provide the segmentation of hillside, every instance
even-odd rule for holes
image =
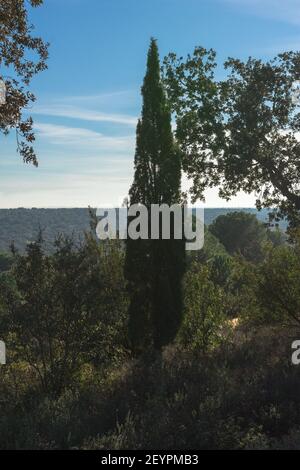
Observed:
[[[17,209],[0,209],[0,251],[9,251],[9,247],[12,241],[13,241],[17,249],[23,252],[27,242],[34,240],[39,230],[42,229],[46,247],[50,250],[52,244],[58,234],[73,235],[77,238],[81,237],[84,231],[89,230],[90,217],[88,209],[82,208],[60,209],[41,209],[33,208],[31,209],[19,208]],[[267,211],[263,209],[260,213],[255,209],[251,208],[239,209],[211,208],[205,210],[205,224],[210,225],[215,218],[231,211],[240,210],[256,214],[258,219],[264,222],[267,220]],[[281,228],[286,227],[283,221]]]

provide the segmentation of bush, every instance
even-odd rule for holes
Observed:
[[[16,255],[15,265],[12,272],[14,283],[1,282],[1,301],[2,309],[0,337],[6,340],[10,361],[27,363],[36,374],[36,378],[44,391],[56,396],[60,394],[64,387],[76,380],[76,375],[84,363],[89,362],[105,368],[123,355],[126,335],[126,305],[125,285],[123,275],[123,252],[113,244],[99,245],[89,235],[79,247],[70,239],[59,239],[56,244],[56,252],[51,256],[45,256],[41,239],[28,245],[26,255]]]
[[[224,320],[223,299],[222,290],[211,281],[210,276],[210,271],[208,267],[195,262],[188,272],[185,279],[185,306],[184,321],[179,336],[180,340],[185,347],[207,351],[218,343],[220,339],[220,326]]]

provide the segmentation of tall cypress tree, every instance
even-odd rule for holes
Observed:
[[[127,240],[125,271],[128,282],[128,287],[130,299],[129,314],[129,336],[132,348],[137,352],[141,352],[150,347],[160,350],[162,346],[169,343],[175,336],[181,323],[182,311],[182,291],[181,284],[185,261],[184,240],[162,240],[161,235],[159,240]],[[181,163],[181,157],[173,136],[171,125],[171,115],[160,74],[160,66],[158,49],[156,41],[152,38],[148,54],[147,69],[142,88],[143,105],[141,118],[137,127],[134,180],[129,192],[131,204],[143,203],[148,209],[149,217],[151,204],[169,204],[180,203]]]

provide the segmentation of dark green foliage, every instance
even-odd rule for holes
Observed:
[[[211,271],[211,277],[215,285],[222,287],[226,286],[233,268],[233,262],[231,257],[227,254],[223,255],[218,255],[213,258],[209,264]]]
[[[151,302],[152,298],[151,277],[150,245],[148,240],[139,240],[133,241],[129,239],[126,244],[125,275],[127,282],[127,288],[130,301],[128,311],[129,320],[128,325],[129,342],[131,346],[136,352],[144,350],[146,344],[151,344],[152,338],[152,327],[151,316],[152,306]]]
[[[193,261],[185,277],[184,290],[185,319],[175,344],[169,346],[146,362],[144,357],[132,359],[126,352],[126,315],[128,307],[123,276],[123,252],[116,241],[98,245],[90,235],[80,246],[70,240],[62,238],[56,245],[53,255],[43,253],[41,241],[28,246],[26,256],[17,255],[12,269],[0,275],[0,338],[6,341],[8,348],[8,364],[0,370],[0,449],[9,449],[192,449],[299,448],[300,413],[298,368],[291,365],[291,340],[299,338],[299,332],[292,324],[287,307],[292,306],[293,313],[299,310],[299,243],[275,247],[268,243],[263,263],[254,264],[239,256],[230,257],[223,252],[213,257]],[[230,328],[229,315],[239,317],[240,325]],[[67,336],[71,339],[66,351]]]
[[[185,313],[183,322],[179,337],[180,342],[188,349],[194,349],[198,351],[206,352],[217,345],[221,339],[220,328],[224,319],[224,296],[220,287],[213,282],[211,277],[212,273],[211,268],[195,262],[190,268],[185,277]]]
[[[300,145],[297,135],[300,127],[299,107],[293,99],[292,90],[293,83],[299,79],[300,53],[292,51],[280,54],[273,59],[265,62],[251,57],[246,61],[230,58],[225,63],[225,68],[229,69],[229,75],[221,83],[215,79],[216,55],[214,51],[197,47],[192,55],[188,55],[186,60],[171,53],[165,60],[165,80],[172,106],[177,118],[177,137],[185,156],[183,166],[194,182],[192,193],[195,199],[204,197],[205,188],[219,186],[219,195],[228,200],[241,191],[258,193],[257,208],[268,207],[278,209],[279,216],[287,216],[292,224],[299,224],[300,195],[298,186],[300,171],[299,161]]]
[[[223,216],[220,216],[213,222],[209,228],[210,232],[223,244],[228,253],[232,255],[236,253],[240,253],[247,259],[253,261],[257,261],[261,260],[263,255],[262,250],[262,243],[267,240],[267,234],[265,226],[256,219],[255,215],[254,215],[243,212],[233,212]]]
[[[277,227],[274,229],[268,229],[267,232],[267,237],[270,242],[275,246],[280,246],[286,243],[287,241],[287,234],[283,232]]]
[[[263,320],[269,322],[273,321],[282,325],[290,324],[298,327],[300,322],[300,238],[299,231],[293,245],[273,246],[269,246],[266,254],[266,258],[258,270],[258,281],[255,293],[259,307],[260,315]]]
[[[17,149],[25,163],[33,163],[36,167],[38,163],[36,155],[32,145],[35,139],[33,127],[33,119],[29,116],[23,115],[23,111],[29,108],[36,99],[29,87],[31,81],[36,74],[46,69],[46,61],[48,56],[47,45],[42,39],[33,35],[33,25],[30,24],[28,12],[31,7],[39,7],[43,2],[43,0],[1,0],[0,5],[0,54],[1,72],[5,77],[5,81],[7,93],[6,100],[6,104],[0,107],[0,133],[6,134],[14,128],[17,134]]]
[[[300,423],[299,376],[298,369],[290,364],[290,334],[268,328],[262,328],[246,335],[241,331],[236,334],[231,344],[224,345],[209,355],[172,348],[164,352],[163,364],[158,360],[146,368],[142,361],[126,362],[105,380],[101,380],[96,371],[83,373],[75,388],[64,391],[60,397],[53,399],[32,394],[27,385],[28,375],[25,370],[15,369],[0,376],[1,398],[0,449],[79,449],[186,449],[218,449],[289,448],[298,446]]]
[[[142,111],[142,115],[137,127],[137,132],[134,181],[130,190],[130,202],[144,204],[148,207],[151,204],[158,204],[165,203],[170,205],[180,200],[181,160],[179,151],[176,147],[173,136],[171,126],[171,116],[162,82],[160,76],[160,67],[158,50],[156,41],[152,39],[148,54],[147,65],[147,69],[142,89],[143,104]]]
[[[13,260],[12,256],[7,253],[1,253],[0,251],[0,273],[4,271],[7,271],[12,266]]]
[[[153,343],[155,348],[158,349],[174,340],[182,322],[183,314],[183,292],[182,281],[185,269],[185,247],[184,240],[162,240],[154,241],[152,247],[153,265],[152,269],[153,275],[152,311],[153,325]]]
[[[258,318],[259,310],[257,306],[256,290],[259,280],[258,273],[258,265],[246,260],[243,256],[239,255],[232,258],[230,262],[230,273],[224,286],[224,290],[226,294],[226,304],[225,308],[228,317],[237,318],[242,320],[246,318],[249,320],[256,322]]]
[[[141,351],[153,346],[157,349],[170,342],[175,336],[179,328],[182,316],[182,290],[181,283],[184,270],[184,240],[173,240],[171,231],[171,240],[162,240],[160,235],[159,240],[127,240],[125,273],[128,281],[128,289],[130,296],[129,319],[129,335],[132,347],[136,352]],[[160,67],[158,51],[156,41],[152,40],[148,54],[147,69],[142,90],[143,101],[142,116],[137,127],[134,181],[130,189],[130,204],[143,203],[148,209],[150,230],[150,216],[151,204],[164,204],[180,203],[181,156],[173,137],[171,126],[171,116],[160,76]]]
[[[205,235],[204,236],[204,245],[202,249],[189,252],[187,255],[187,260],[190,262],[194,261],[203,262],[212,262],[215,257],[220,256],[229,256],[221,242],[212,234],[207,226],[204,226]]]
[[[43,231],[44,247],[47,253],[53,252],[53,245],[58,233],[64,234],[66,236],[78,238],[83,238],[84,232],[89,230],[90,223],[89,210],[84,208],[56,209],[38,209],[34,208],[30,209],[20,208],[18,209],[0,209],[0,251],[9,251],[10,244],[13,240],[15,246],[19,251],[24,252],[28,241],[34,241],[40,229]],[[209,225],[220,215],[224,215],[237,209],[223,209],[211,208],[205,210],[205,224]],[[259,212],[255,209],[240,209],[253,214],[260,220],[265,223],[268,219],[267,210],[263,210]],[[285,230],[286,225],[283,221],[280,225],[281,230]]]
[[[122,274],[123,254],[117,247],[100,246],[88,235],[85,242],[77,247],[71,239],[58,239],[55,252],[51,257],[44,254],[41,239],[28,245],[26,255],[17,255],[12,272],[14,282],[8,282],[6,277],[0,278],[0,289],[2,310],[0,337],[6,340],[10,360],[14,363],[25,362],[35,374],[44,393],[58,395],[64,388],[73,382],[81,366],[86,362],[103,366],[118,357],[117,350],[121,351],[125,343],[125,316],[126,306],[125,287]],[[111,350],[113,342],[115,350]]]
[[[285,447],[289,447],[288,434],[293,442],[291,429],[299,430],[300,423],[299,408],[299,373],[289,362],[289,350],[285,347],[287,338],[275,331],[264,330],[230,347],[220,349],[218,353],[208,357],[173,351],[165,361],[164,368],[160,369],[158,364],[153,365],[148,386],[151,391],[151,398],[147,399],[146,384],[143,390],[146,395],[141,405],[134,410],[130,407],[129,413],[114,431],[87,441],[86,448],[168,449],[232,449],[275,448],[280,447],[282,438],[285,438]],[[141,390],[139,381],[142,371],[136,371],[135,386]]]

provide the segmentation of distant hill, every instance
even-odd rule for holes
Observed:
[[[43,232],[43,236],[47,250],[51,250],[51,246],[58,234],[73,235],[77,238],[81,236],[84,231],[89,229],[90,216],[88,209],[75,208],[69,209],[29,209],[19,208],[17,209],[0,209],[0,251],[5,251],[9,250],[9,246],[13,240],[16,248],[23,252],[26,246],[27,242],[35,240],[40,228]]]
[[[89,210],[83,208],[61,209],[38,209],[34,208],[30,209],[18,208],[20,209],[0,209],[0,251],[9,251],[9,247],[12,241],[14,241],[16,248],[23,252],[26,246],[27,242],[35,240],[40,228],[42,229],[47,251],[51,251],[53,243],[58,234],[73,235],[77,238],[81,238],[84,231],[89,230],[90,218]],[[239,209],[211,208],[205,210],[205,224],[208,225],[212,223],[215,218],[226,213],[238,210],[256,214],[257,218],[265,223],[268,219],[268,210],[263,210],[259,212],[255,209],[249,208]],[[280,228],[285,229],[286,225],[283,221]]]

